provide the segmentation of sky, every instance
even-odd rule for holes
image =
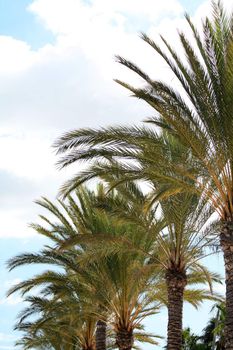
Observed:
[[[18,295],[6,299],[6,292],[9,287],[38,271],[38,267],[22,268],[9,273],[6,268],[6,261],[11,257],[22,252],[37,251],[43,246],[44,240],[36,235],[28,225],[32,222],[39,222],[38,215],[42,210],[33,202],[42,196],[55,200],[59,188],[63,182],[80,169],[78,164],[64,171],[58,171],[55,165],[57,159],[51,145],[56,138],[66,131],[82,127],[95,127],[116,124],[137,124],[154,112],[142,102],[131,98],[128,93],[112,80],[118,78],[134,83],[140,83],[137,78],[114,61],[114,55],[119,54],[134,61],[145,69],[151,76],[173,83],[173,78],[165,64],[139,39],[139,32],[143,31],[156,40],[161,32],[179,51],[176,29],[183,29],[189,37],[183,16],[184,12],[188,11],[199,28],[203,16],[210,13],[210,2],[201,0],[32,0],[0,0],[0,179],[1,183],[0,210],[0,349],[14,349],[14,342],[20,335],[12,331],[17,314],[22,308],[22,302]],[[185,305],[184,316],[184,326],[188,325],[196,332],[201,332],[210,315],[210,304],[205,304],[200,310],[196,311]],[[145,322],[149,330],[162,335],[166,334],[166,311],[161,314]],[[214,270],[223,273],[223,264],[221,255],[207,259],[207,265]],[[230,9],[233,5],[233,0],[225,0],[226,7]],[[225,290],[222,285],[218,291]]]

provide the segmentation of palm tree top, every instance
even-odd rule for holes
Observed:
[[[233,155],[232,90],[233,82],[232,59],[233,55],[232,48],[232,14],[226,14],[220,1],[212,1],[212,18],[207,17],[203,22],[201,35],[187,14],[186,19],[192,33],[195,46],[190,43],[183,32],[179,32],[179,38],[186,56],[185,63],[180,59],[178,54],[162,36],[163,45],[161,47],[145,34],[140,35],[142,39],[163,58],[182,86],[181,94],[171,86],[163,82],[151,78],[136,65],[130,61],[118,56],[117,61],[140,76],[145,81],[145,85],[141,88],[134,87],[124,82],[116,81],[132,92],[134,96],[147,102],[155,112],[155,116],[146,121],[153,126],[165,129],[178,140],[187,154],[193,154],[193,164],[187,167],[182,162],[177,164],[176,160],[165,163],[163,155],[168,152],[156,128],[152,129],[148,127],[128,127],[124,126],[95,129],[85,129],[75,130],[65,134],[56,141],[54,145],[58,153],[65,156],[59,160],[60,167],[67,166],[76,161],[89,161],[94,159],[95,163],[85,171],[79,174],[65,184],[61,190],[64,196],[82,183],[95,177],[104,177],[110,172],[118,174],[118,181],[133,181],[139,179],[150,182],[159,181],[165,184],[163,194],[169,195],[183,191],[196,191],[199,195],[203,193],[223,219],[230,217],[233,210],[233,177],[232,173]],[[191,186],[190,181],[195,181],[196,187]],[[129,158],[134,161],[128,163]]]

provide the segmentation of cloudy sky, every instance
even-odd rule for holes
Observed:
[[[119,54],[136,62],[154,77],[158,77],[172,83],[173,78],[164,64],[139,38],[138,33],[144,31],[155,39],[161,32],[179,49],[175,29],[185,29],[183,14],[188,10],[199,27],[201,17],[210,12],[210,1],[196,0],[35,0],[0,0],[0,178],[1,182],[0,211],[0,276],[1,280],[0,297],[0,349],[13,349],[13,344],[18,335],[12,331],[15,317],[22,306],[19,297],[5,298],[5,292],[12,284],[32,274],[35,270],[24,268],[9,274],[5,267],[6,260],[21,252],[38,250],[43,244],[43,240],[35,235],[28,227],[28,223],[35,222],[40,211],[33,201],[43,195],[54,199],[60,186],[74,171],[78,171],[78,165],[66,171],[58,172],[55,166],[56,158],[51,145],[55,138],[65,131],[86,126],[95,126],[125,123],[138,123],[153,112],[141,102],[129,97],[127,92],[113,82],[113,78],[121,78],[131,82],[139,83],[134,76],[114,62],[114,54]],[[209,316],[209,305],[205,305],[200,311],[194,311],[189,307],[185,307],[185,325],[190,325],[195,331],[200,332]],[[166,329],[165,312],[159,317],[147,321],[148,328],[156,333],[164,334]],[[222,263],[221,256],[207,260],[210,267],[222,272]],[[228,8],[233,7],[233,0],[224,0]]]

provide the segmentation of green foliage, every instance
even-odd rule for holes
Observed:
[[[76,161],[86,161],[95,160],[88,169],[80,173],[63,186],[62,193],[66,195],[80,184],[95,177],[107,178],[109,174],[116,174],[114,186],[125,181],[145,180],[151,184],[158,183],[161,189],[160,193],[155,194],[161,198],[175,194],[189,191],[204,196],[223,219],[230,217],[233,210],[233,190],[232,186],[233,152],[233,143],[232,139],[233,129],[232,117],[233,71],[232,67],[233,49],[232,14],[226,15],[221,2],[213,2],[213,9],[212,18],[207,18],[203,23],[201,36],[188,14],[186,17],[187,23],[193,35],[193,46],[183,32],[179,32],[179,39],[185,54],[185,63],[162,35],[162,46],[156,43],[144,33],[140,36],[156,53],[162,57],[179,83],[179,91],[166,83],[152,79],[134,63],[118,56],[117,61],[144,79],[145,85],[141,88],[134,87],[124,82],[117,80],[122,86],[132,92],[134,96],[145,101],[155,112],[155,116],[146,121],[155,128],[133,126],[129,127],[123,126],[98,129],[81,129],[66,133],[56,141],[55,146],[59,154],[64,154],[59,163],[63,168]],[[179,143],[179,147],[183,148],[183,158],[173,157],[169,159],[169,146],[163,136],[159,135],[156,126],[164,130],[174,137]],[[192,154],[192,162],[187,161]]]

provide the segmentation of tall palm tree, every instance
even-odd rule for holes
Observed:
[[[124,235],[129,235],[131,224],[119,223],[102,210],[96,209],[93,205],[96,199],[96,193],[81,188],[77,193],[77,199],[69,197],[67,203],[59,202],[63,210],[46,199],[37,202],[42,206],[54,214],[58,222],[54,222],[42,216],[48,227],[37,225],[32,225],[37,232],[49,238],[55,242],[55,247],[48,247],[38,254],[22,254],[10,260],[8,265],[11,269],[25,264],[40,263],[55,265],[63,269],[64,273],[58,273],[50,270],[20,283],[12,288],[9,293],[20,291],[24,294],[36,286],[46,285],[45,293],[56,293],[56,298],[61,298],[61,307],[64,302],[64,295],[66,296],[68,305],[74,299],[71,305],[71,309],[75,307],[75,302],[79,306],[81,288],[82,294],[89,295],[90,304],[95,305],[94,309],[90,305],[90,313],[99,319],[96,331],[96,346],[98,341],[105,346],[106,340],[104,336],[106,333],[105,326],[107,318],[109,323],[113,328],[116,335],[116,344],[121,349],[131,349],[134,342],[134,331],[141,327],[141,321],[147,316],[158,312],[159,302],[147,295],[147,291],[150,287],[151,273],[140,273],[145,260],[144,256],[134,253],[115,253],[116,249],[114,245],[114,252],[106,257],[97,257],[94,262],[89,259],[101,243],[99,237],[104,237],[106,244],[114,242],[114,237],[119,238]],[[61,251],[57,250],[68,238],[77,240],[75,246],[64,248],[64,243]],[[136,337],[144,341],[149,341],[154,344],[158,344],[152,337],[140,332]],[[97,333],[100,322],[104,327]],[[103,195],[102,190],[99,186],[99,196]],[[83,266],[84,258],[90,261]],[[142,244],[144,235],[140,235]],[[80,319],[80,313],[75,312]],[[115,241],[119,247],[118,240]]]
[[[232,116],[233,110],[232,98],[233,90],[233,72],[232,68],[233,52],[233,32],[232,28],[233,16],[226,14],[220,1],[212,2],[213,10],[213,18],[206,18],[203,22],[201,35],[187,14],[187,22],[193,35],[194,49],[184,33],[180,31],[179,36],[186,58],[184,62],[163,36],[162,38],[164,49],[143,33],[142,38],[168,65],[179,83],[180,91],[170,85],[160,81],[152,79],[135,64],[121,57],[117,58],[120,63],[136,73],[145,80],[145,86],[141,88],[134,87],[121,81],[116,81],[132,92],[134,96],[145,101],[155,110],[156,116],[148,120],[152,125],[166,130],[176,138],[192,155],[194,161],[191,167],[187,166],[182,162],[171,161],[165,164],[157,133],[149,128],[109,128],[98,130],[76,130],[61,137],[55,145],[60,153],[68,152],[60,163],[65,166],[79,159],[90,159],[97,158],[98,160],[91,168],[75,177],[64,186],[63,193],[67,193],[80,183],[96,176],[106,174],[106,171],[120,174],[125,181],[130,181],[139,179],[160,181],[162,185],[160,197],[165,198],[171,195],[187,191],[200,195],[209,202],[221,219],[221,232],[219,236],[220,242],[224,256],[226,272],[226,350],[233,350],[233,289],[233,198],[233,146],[232,142],[233,128]],[[128,163],[122,162],[117,164],[112,161],[120,158],[125,159],[136,159],[137,163]]]
[[[151,283],[151,274],[149,271],[145,272],[144,268],[145,260],[143,256],[136,256],[135,252],[133,253],[120,253],[108,255],[106,259],[102,260],[100,265],[98,264],[97,269],[91,277],[91,279],[97,287],[97,298],[100,297],[100,302],[111,315],[109,322],[113,329],[116,336],[116,344],[120,350],[129,350],[133,347],[135,330],[141,325],[142,320],[150,315],[158,313],[161,304],[147,292],[153,287]]]

